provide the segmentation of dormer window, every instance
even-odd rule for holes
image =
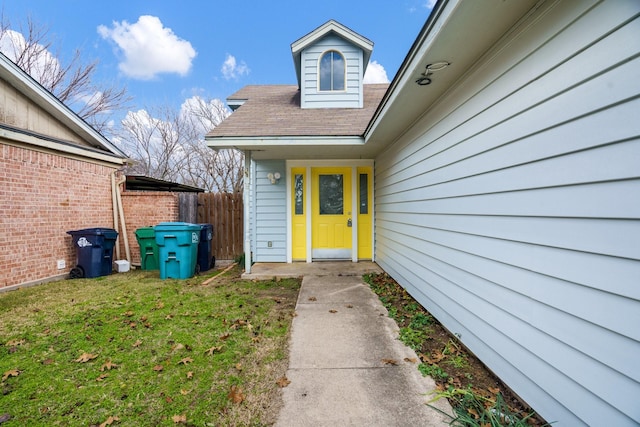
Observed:
[[[346,75],[345,72],[345,60],[343,56],[340,52],[333,50],[324,53],[319,60],[319,91],[345,91],[345,85]]]

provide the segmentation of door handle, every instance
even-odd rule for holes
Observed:
[[[350,218],[348,218],[347,223],[347,227],[352,227],[352,219]]]

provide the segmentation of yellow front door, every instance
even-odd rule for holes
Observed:
[[[353,229],[351,167],[323,167],[321,168],[312,168],[311,172],[312,198],[311,209],[312,237],[312,259],[352,259],[352,235]]]

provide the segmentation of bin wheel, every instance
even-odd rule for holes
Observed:
[[[195,275],[199,275],[201,270],[200,264],[196,263],[195,270]]]
[[[215,267],[215,260],[216,262],[215,256],[212,256],[210,264],[210,269],[216,268]]]
[[[70,278],[72,279],[76,279],[83,278],[85,275],[83,269],[79,266],[75,266],[77,267],[72,268],[70,272]]]

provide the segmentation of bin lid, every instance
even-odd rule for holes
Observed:
[[[191,223],[181,222],[162,222],[154,226],[154,230],[159,231],[185,231],[200,230],[201,228],[199,225]]]
[[[150,227],[142,227],[135,230],[136,237],[141,238],[154,238],[155,236],[155,231],[153,227],[149,226]]]
[[[80,235],[92,235],[97,236],[101,235],[107,238],[111,238],[113,239],[117,238],[118,233],[116,230],[109,228],[104,228],[99,227],[95,228],[88,228],[84,229],[67,231],[67,233],[73,236]]]

